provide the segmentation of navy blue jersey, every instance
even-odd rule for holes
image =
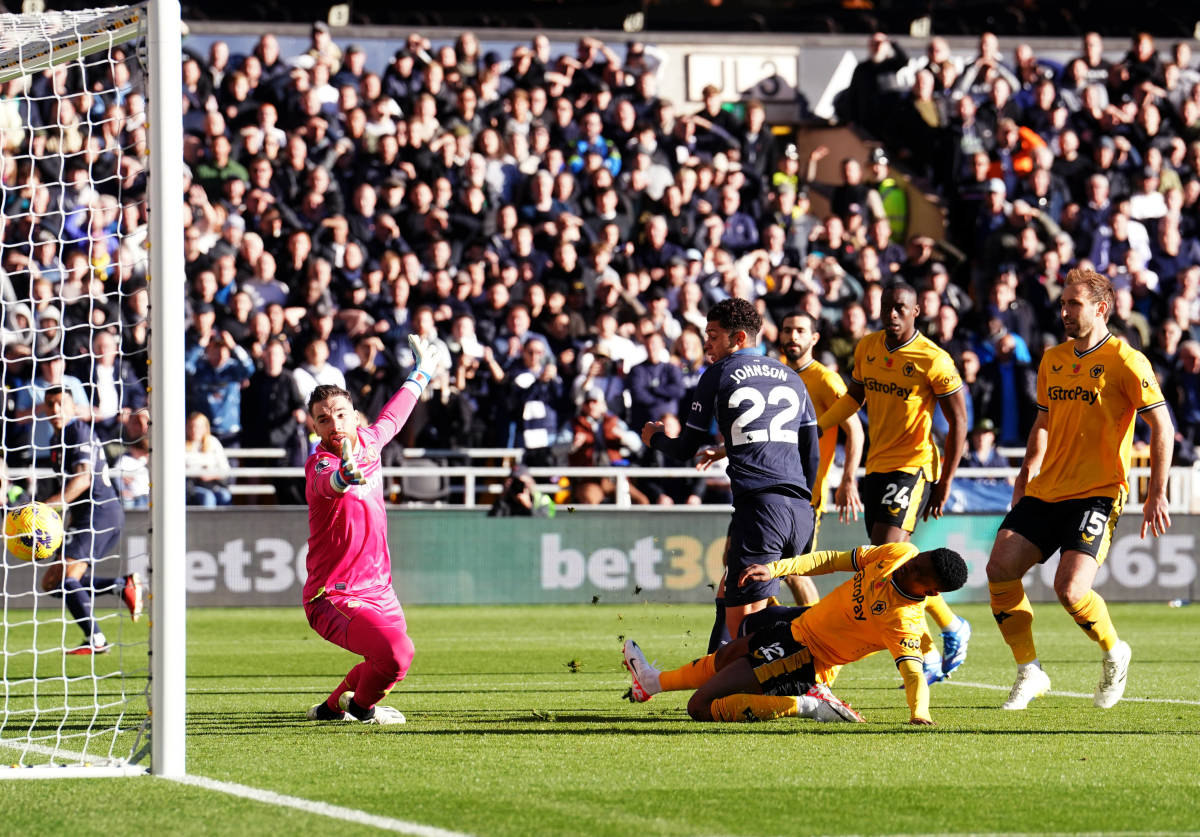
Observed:
[[[94,435],[89,425],[75,418],[53,435],[50,446],[51,465],[58,474],[63,484],[75,473],[80,464],[89,464],[92,472],[92,482],[90,490],[71,504],[65,523],[69,529],[79,526],[90,527],[94,517],[120,509],[119,494],[112,482],[103,448]]]
[[[728,459],[727,470],[734,497],[773,488],[808,498],[810,494],[806,471],[816,463],[816,415],[806,388],[798,373],[777,360],[744,351],[734,353],[709,367],[699,379],[685,423],[687,430],[707,432],[714,418],[724,439]]]

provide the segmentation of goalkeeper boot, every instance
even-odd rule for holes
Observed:
[[[377,705],[369,710],[366,717],[358,718],[350,710],[350,704],[355,692],[349,691],[343,693],[339,698],[339,706],[346,714],[347,720],[358,720],[365,724],[384,725],[406,724],[406,717],[398,710],[390,706]]]
[[[965,662],[968,644],[971,637],[971,626],[965,619],[958,618],[959,626],[955,629],[943,631],[941,635],[943,644],[942,673],[947,677]]]
[[[632,682],[630,695],[633,702],[645,702],[661,691],[659,677],[660,671],[647,661],[639,646],[632,640],[627,640],[623,647],[623,663],[625,667],[631,674]]]
[[[122,598],[131,615],[131,620],[136,623],[139,619],[143,610],[143,598],[141,577],[136,573],[132,573],[127,576],[122,593]]]
[[[806,717],[810,717],[819,722],[839,722],[864,723],[865,719],[848,704],[836,697],[826,684],[820,683],[813,685],[805,695],[800,699],[802,709],[807,708],[809,712],[802,712]]]
[[[1007,700],[1002,704],[1001,708],[1007,710],[1024,710],[1032,700],[1049,692],[1051,684],[1048,676],[1038,665],[1030,664],[1019,668],[1017,677]]]
[[[1101,708],[1110,708],[1120,700],[1125,690],[1131,655],[1130,645],[1123,641],[1119,641],[1106,656],[1102,664],[1102,676],[1094,695],[1094,705]]]
[[[104,654],[108,653],[111,647],[102,632],[96,631],[91,637],[75,648],[66,651],[66,655],[73,655],[84,656]]]

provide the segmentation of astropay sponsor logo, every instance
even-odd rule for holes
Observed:
[[[1099,392],[1079,386],[1071,387],[1056,387],[1049,388],[1048,394],[1049,400],[1056,401],[1081,401],[1090,405],[1097,403],[1099,398]]]

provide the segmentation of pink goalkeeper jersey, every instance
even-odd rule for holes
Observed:
[[[384,590],[391,587],[390,556],[387,543],[386,515],[382,485],[380,451],[398,433],[418,400],[420,389],[416,383],[406,382],[384,407],[377,421],[369,427],[359,429],[353,457],[368,481],[362,485],[351,485],[344,494],[337,492],[330,481],[340,466],[340,457],[319,447],[306,461],[306,498],[309,508],[310,536],[308,540],[307,569],[308,577],[303,590],[303,601],[308,602],[326,592],[362,595]]]

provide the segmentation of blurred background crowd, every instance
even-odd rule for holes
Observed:
[[[724,102],[716,87],[705,88],[699,109],[659,96],[659,58],[646,42],[582,37],[564,54],[539,33],[506,54],[483,50],[472,31],[438,42],[413,31],[381,65],[318,22],[304,51],[287,55],[269,32],[242,55],[220,40],[183,60],[186,325],[190,462],[211,474],[191,481],[194,503],[227,504],[225,448],[285,449],[273,464],[302,464],[310,445],[304,401],[318,383],[343,385],[369,422],[409,372],[408,333],[433,341],[444,367],[394,447],[392,465],[402,448],[521,447],[526,465],[677,464],[642,449],[636,431],[649,419],[677,422],[704,367],[702,335],[707,307],[731,295],[753,300],[766,320],[760,350],[777,354],[777,326],[790,311],[806,311],[822,329],[816,357],[847,375],[858,338],[877,327],[882,287],[904,279],[920,292],[920,328],[951,352],[968,385],[972,464],[1007,464],[993,448],[1023,445],[1033,419],[1037,363],[1045,347],[1062,339],[1056,301],[1066,271],[1086,265],[1111,276],[1118,295],[1111,330],[1148,355],[1166,386],[1178,429],[1177,461],[1191,463],[1200,422],[1200,73],[1187,40],[1160,43],[1144,32],[1118,42],[1089,31],[1070,62],[1050,61],[1025,44],[1003,55],[994,32],[981,33],[975,54],[953,54],[940,36],[912,56],[885,34],[870,34],[867,55],[836,102],[837,119],[873,140],[868,156],[840,159],[838,182],[817,183],[814,173],[830,149],[804,146],[793,129],[772,127],[761,102]],[[145,456],[136,430],[145,406],[146,290],[139,272],[144,241],[144,110],[135,63],[118,51],[83,73],[58,69],[6,88],[0,118],[33,126],[5,133],[5,443],[12,460],[39,450],[38,391],[65,379],[118,462]],[[909,233],[908,203],[897,169],[948,211],[945,240]],[[635,502],[697,502],[725,499],[702,479],[639,482]],[[576,499],[596,503],[611,496],[611,483],[578,481]],[[295,480],[275,483],[278,502],[302,502]]]

